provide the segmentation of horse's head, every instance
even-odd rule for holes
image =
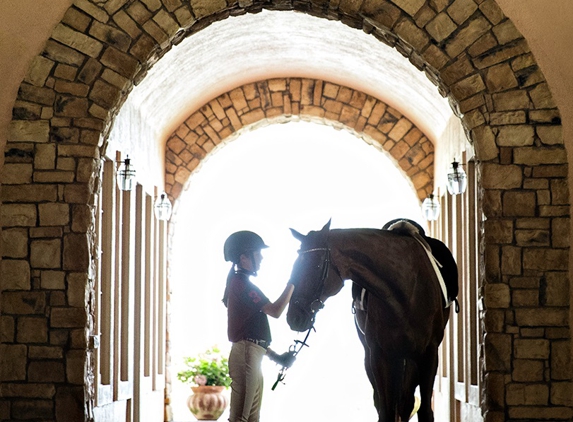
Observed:
[[[343,286],[343,281],[333,266],[328,241],[330,229],[330,221],[319,231],[311,231],[305,236],[292,229],[293,236],[301,242],[301,246],[298,257],[293,267],[291,278],[291,282],[296,286],[289,304],[287,315],[287,321],[291,329],[298,331],[304,331],[312,327],[317,312],[324,307],[324,301],[329,297],[338,293]]]

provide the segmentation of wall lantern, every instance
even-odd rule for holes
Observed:
[[[120,190],[125,191],[131,191],[134,186],[136,170],[131,163],[128,155],[124,161],[120,161],[121,164],[118,170],[117,175],[117,183]]]
[[[435,198],[433,194],[431,194],[422,202],[422,211],[424,218],[428,221],[434,221],[438,219],[440,212],[440,206],[439,201]]]
[[[166,193],[164,192],[157,197],[154,206],[155,215],[158,220],[166,221],[170,218],[172,211],[172,205]]]
[[[467,176],[465,172],[459,163],[454,160],[451,164],[452,164],[450,170],[447,175],[447,186],[448,192],[452,195],[464,194],[467,186]]]

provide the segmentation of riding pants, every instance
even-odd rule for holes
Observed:
[[[244,340],[232,344],[229,360],[229,371],[232,379],[231,388],[231,397],[229,422],[259,422],[263,391],[263,376],[261,366],[262,360],[266,353],[266,349],[254,343]]]

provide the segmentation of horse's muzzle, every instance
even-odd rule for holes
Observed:
[[[296,303],[291,303],[288,310],[287,315],[287,322],[290,328],[295,331],[302,332],[307,330],[311,328],[313,324],[313,314],[306,311]]]

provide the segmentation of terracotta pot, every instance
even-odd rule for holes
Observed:
[[[228,404],[228,399],[225,393],[225,386],[199,386],[197,387],[191,387],[193,394],[188,398],[187,403],[189,409],[197,420],[217,420],[224,412]]]

